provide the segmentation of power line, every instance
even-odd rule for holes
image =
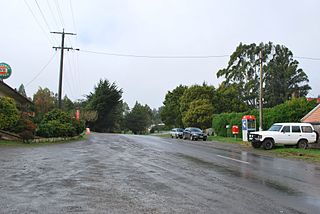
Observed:
[[[80,79],[80,73],[79,58],[79,54],[77,51],[75,57],[73,54],[75,61],[75,73],[78,75],[76,75],[77,77],[78,85],[80,88],[81,93],[83,90],[83,89]]]
[[[320,58],[311,57],[297,56],[292,58],[301,59],[305,59],[309,60],[320,61]]]
[[[51,30],[49,25],[40,7],[37,1],[38,0],[35,0],[37,6],[44,21],[47,26],[47,27],[50,33]]]
[[[56,6],[58,13],[59,18],[62,26],[64,28],[65,27],[63,17],[62,12],[60,8],[58,0],[55,0],[54,2]]]
[[[56,55],[57,53],[56,51],[51,58],[49,60],[42,68],[36,75],[35,77],[28,82],[25,86],[26,87],[30,84],[37,78],[40,76],[40,75],[52,61]]]
[[[229,55],[170,55],[141,55],[127,54],[113,53],[97,51],[83,50],[79,50],[82,52],[86,53],[90,53],[104,55],[122,57],[126,57],[141,58],[145,58],[164,59],[195,59],[212,58],[223,58],[231,56]]]
[[[77,84],[78,86],[76,75],[74,71],[74,67],[71,64],[70,56],[67,53],[66,56],[66,61],[68,62],[69,68],[69,72],[66,72],[66,77],[69,73],[71,75],[69,76],[71,79],[72,80],[72,84],[70,84],[71,88],[70,86],[70,92],[73,97],[74,97],[73,91],[76,91],[77,87],[78,89]],[[65,77],[66,81],[68,80],[67,76],[66,78]],[[68,81],[67,84],[69,84]]]
[[[47,4],[49,8],[51,15],[52,16],[55,23],[55,25],[58,29],[59,27],[59,25],[55,15],[54,14],[54,13],[49,0],[47,0]]]
[[[215,58],[225,58],[231,56],[229,55],[139,55],[131,54],[113,53],[109,52],[97,51],[85,50],[81,49],[80,51],[86,53],[90,53],[95,54],[112,56],[123,57],[143,58],[165,59],[196,59]],[[320,58],[313,57],[312,57],[297,56],[292,58],[301,59],[311,60],[320,61]]]
[[[39,5],[37,0],[35,0],[37,6],[44,21],[44,22],[46,25],[50,33],[51,29],[47,20],[40,6],[41,5]],[[54,37],[54,41],[57,42],[55,38]]]
[[[25,3],[28,9],[32,15],[36,23],[37,23],[41,30],[44,34],[48,40],[49,42],[49,44],[53,44],[53,40],[50,40],[50,38],[47,34],[46,31],[45,31],[37,18],[29,4],[28,4],[26,0],[24,0]]]
[[[77,32],[77,28],[75,20],[73,7],[72,2],[72,0],[69,0],[70,7],[72,19],[73,24],[75,32],[76,30]]]
[[[69,0],[69,8],[71,12],[70,11],[72,21],[72,25],[75,32],[77,31],[77,28],[75,20],[73,7],[72,2],[72,0]],[[68,38],[67,39],[72,46],[74,46],[73,42]],[[76,35],[74,38],[75,46],[77,46],[76,36],[77,37]]]

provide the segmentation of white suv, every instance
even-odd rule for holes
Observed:
[[[266,150],[272,149],[276,144],[291,145],[296,145],[298,149],[299,147],[304,149],[308,147],[308,143],[316,143],[318,139],[318,133],[315,132],[313,126],[308,123],[276,123],[271,126],[269,130],[265,131],[252,132],[250,133],[251,143],[254,148],[258,148],[262,146]]]

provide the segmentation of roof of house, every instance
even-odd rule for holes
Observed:
[[[317,103],[320,103],[320,98],[307,98],[307,102],[308,101],[316,100]]]
[[[2,92],[7,96],[13,98],[16,102],[22,104],[20,105],[29,104],[33,104],[33,102],[27,98],[22,95],[14,89],[12,88],[8,85],[2,81],[0,81],[0,91]]]
[[[315,123],[319,123],[320,121],[320,104],[317,105],[317,106],[301,119],[302,122]]]

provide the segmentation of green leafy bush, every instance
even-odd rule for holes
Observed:
[[[84,123],[81,121],[77,121],[76,119],[72,118],[66,113],[61,110],[57,109],[54,109],[46,114],[43,119],[41,123],[40,123],[36,134],[42,137],[70,137],[75,136],[81,133],[84,129]]]
[[[19,117],[19,113],[15,103],[14,100],[8,97],[0,97],[0,129],[8,130],[9,129],[16,123]]]
[[[59,109],[55,109],[51,111],[46,114],[45,115],[42,121],[42,123],[44,123],[55,120],[59,121],[61,123],[66,123],[70,122],[71,119],[69,115],[65,112]]]

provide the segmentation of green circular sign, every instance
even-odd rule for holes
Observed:
[[[8,64],[4,63],[0,63],[0,79],[5,79],[9,78],[12,72],[12,70],[10,66]]]

